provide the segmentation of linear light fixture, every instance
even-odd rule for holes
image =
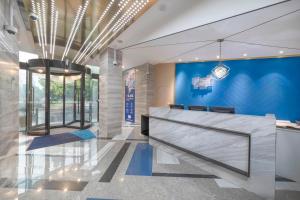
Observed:
[[[79,25],[80,25],[86,10],[89,3],[89,1],[87,0],[85,3],[83,10],[82,9],[80,17],[75,28],[75,32],[74,30],[73,35],[69,44],[69,46],[66,52],[66,56],[67,55],[70,49],[70,47],[73,41],[79,27]]]
[[[149,1],[150,0],[144,0],[143,2],[143,0],[139,2],[127,13],[129,14],[125,15],[124,14],[124,18],[122,18],[119,22],[114,25],[113,31],[117,31],[118,28],[119,30],[119,28],[124,26],[125,25],[141,11],[146,5]]]
[[[46,10],[45,6],[46,8],[45,1],[43,0],[41,2],[42,7],[43,23],[44,39],[45,42],[44,45],[47,46],[47,23],[46,14]]]
[[[76,54],[75,57],[74,57],[72,62],[73,62],[79,57],[82,55],[83,51],[82,50],[85,46],[85,45],[93,34],[102,21],[104,17],[105,17],[107,13],[110,9],[115,1],[116,0],[111,0],[110,2],[102,14],[92,30],[89,34],[87,38],[85,40],[83,44],[79,50]],[[87,49],[87,46],[86,47]],[[80,54],[81,52],[81,55]]]
[[[45,59],[45,55],[44,42],[44,38],[43,33],[44,33],[43,29],[42,16],[41,7],[39,2],[37,2],[37,6],[38,18],[38,24],[41,41],[41,45],[43,56]]]
[[[53,42],[53,35],[54,29],[53,31],[54,27],[54,14],[55,16],[54,9],[54,0],[51,0],[51,9],[50,24],[50,54],[52,54]]]
[[[85,12],[90,1],[86,0],[84,7],[82,9],[82,6],[79,6],[79,8],[77,12],[76,17],[73,24],[68,40],[67,44],[66,46],[61,60],[63,60],[65,56],[67,56],[68,53],[75,36],[80,24],[81,24],[82,19]]]
[[[92,43],[90,47],[85,49],[87,49],[86,53],[87,52],[92,48],[93,45],[95,49],[96,46],[97,45],[95,45],[97,41],[102,35],[109,27],[116,18],[124,9],[126,7],[130,0],[125,0],[125,1],[122,5],[110,20],[108,23],[95,39]]]
[[[87,54],[86,53],[89,47],[92,43],[90,41],[88,45],[87,46],[87,47],[78,58],[76,61],[76,63],[81,59],[82,59],[83,56]]]
[[[82,9],[82,5],[81,7],[80,5],[77,11],[76,16],[71,29],[66,45],[64,51],[63,55],[61,59],[62,60],[63,60],[66,52],[66,50],[69,44],[69,42],[71,38],[76,25]]]
[[[54,29],[54,33],[53,38],[54,36],[53,41],[52,52],[51,56],[52,54],[52,59],[54,59],[55,52],[56,38],[57,29],[58,15],[58,11],[56,11],[55,16]]]
[[[38,41],[40,48],[41,46],[41,40],[39,24],[37,20],[34,21],[37,33]],[[36,14],[37,14],[35,2],[34,0],[31,0],[32,10],[33,13]]]
[[[93,54],[97,49],[101,49],[105,44],[109,42],[109,40],[113,38],[124,26],[142,10],[149,1],[150,0],[144,0],[140,1],[135,1],[130,7],[119,19],[116,23],[101,39],[94,47],[85,57],[83,63],[87,60],[87,58]],[[103,43],[101,42],[112,32],[114,32],[114,34],[110,37]],[[78,63],[80,60],[76,62]]]

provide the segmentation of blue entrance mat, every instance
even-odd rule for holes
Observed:
[[[95,138],[95,135],[89,130],[80,130],[72,133],[65,133],[54,135],[43,136],[34,138],[33,140],[27,149],[27,151],[35,149],[41,148],[58,145],[67,143],[74,142],[82,140],[86,140],[90,139]]]
[[[74,135],[82,139],[82,140],[86,140],[95,138],[95,136],[93,132],[89,130],[85,129],[87,130],[79,130],[71,133]]]

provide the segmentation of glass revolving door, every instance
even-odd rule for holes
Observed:
[[[91,115],[92,111],[90,110],[89,99],[92,94],[89,88],[90,70],[83,66],[71,63],[66,65],[64,61],[41,59],[34,59],[29,61],[27,68],[29,72],[27,94],[27,133],[33,135],[46,135],[50,134],[50,129],[55,128],[68,127],[81,129],[88,128],[91,124]]]
[[[29,132],[33,135],[42,135],[46,133],[45,113],[45,102],[46,92],[45,94],[46,88],[46,76],[45,69],[44,67],[39,67],[34,70],[30,71],[29,71],[28,75],[27,94],[27,131]]]

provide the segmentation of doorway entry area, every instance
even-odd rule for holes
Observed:
[[[97,122],[99,109],[98,102],[99,97],[98,74],[92,74],[90,69],[84,66],[72,63],[67,63],[63,61],[44,59],[33,59],[28,61],[28,63],[21,63],[20,66],[21,70],[26,70],[26,125],[25,130],[28,135],[50,135],[50,129],[66,127],[68,128],[83,129],[90,127],[93,122]]]

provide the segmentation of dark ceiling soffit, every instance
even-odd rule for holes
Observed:
[[[56,38],[56,42],[55,44],[56,46],[60,46],[65,47],[66,43],[66,40],[61,38]],[[81,44],[75,43],[73,40],[73,42],[70,49],[77,50],[79,50],[81,46]],[[33,37],[34,41],[34,43],[38,44],[38,39],[35,35],[35,37]]]
[[[17,0],[17,4],[19,8],[21,15],[22,18],[25,25],[27,31],[31,31],[30,25],[29,18],[25,10],[24,1],[22,0]]]

